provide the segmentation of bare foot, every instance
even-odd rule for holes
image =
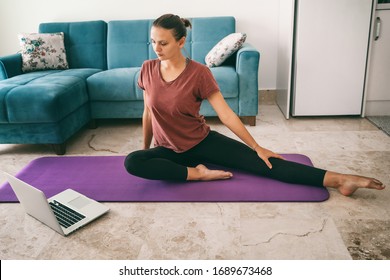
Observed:
[[[200,164],[193,168],[188,168],[188,173],[187,180],[200,180],[204,181],[215,180],[228,179],[232,177],[234,175],[230,172],[228,172],[221,170],[212,170],[208,169],[205,165]]]
[[[346,196],[350,196],[359,188],[366,188],[379,190],[383,190],[385,187],[385,185],[377,179],[360,176],[354,175],[341,174],[328,171],[325,175],[324,184],[326,187],[330,187],[337,188],[340,193]]]

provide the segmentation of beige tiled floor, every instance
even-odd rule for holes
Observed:
[[[320,203],[107,203],[112,211],[94,223],[65,238],[25,214],[19,204],[0,204],[0,259],[352,259],[390,259],[390,190],[379,191],[359,190],[351,197],[344,197],[330,189],[330,200]],[[270,100],[261,102],[256,127],[247,127],[262,145],[280,153],[301,153],[310,157],[316,166],[332,170],[377,177],[390,186],[390,138],[366,120],[358,117],[318,118],[294,118],[286,121],[277,106]],[[139,120],[99,121],[99,128],[92,130],[86,128],[69,140],[67,155],[123,155],[141,147],[142,131]],[[14,174],[30,161],[41,156],[54,155],[47,145],[10,145],[0,144],[0,169]],[[209,119],[209,124],[216,130],[232,136],[216,119]],[[1,174],[0,183],[5,181]]]

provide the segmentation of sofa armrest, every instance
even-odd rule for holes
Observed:
[[[254,47],[247,43],[245,43],[242,48],[238,50],[236,58],[236,71],[239,77],[239,116],[256,116],[258,112],[258,77],[259,65],[260,53]]]
[[[21,54],[18,53],[16,54],[0,57],[0,80],[2,80],[16,76],[22,74],[22,59]]]

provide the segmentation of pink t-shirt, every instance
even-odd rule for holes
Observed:
[[[143,63],[137,85],[147,93],[144,101],[149,109],[152,119],[153,134],[155,142],[155,146],[162,146],[173,150],[176,152],[183,152],[188,150],[198,144],[208,135],[210,128],[205,122],[204,118],[199,112],[202,100],[207,98],[212,94],[219,91],[218,85],[208,67],[195,61],[189,60],[184,71],[174,80],[170,82],[166,82],[162,77],[160,71],[160,61],[157,59],[146,61]]]

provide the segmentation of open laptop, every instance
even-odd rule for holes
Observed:
[[[7,173],[5,173],[7,179],[21,204],[24,208],[26,213],[30,215],[59,233],[66,236],[109,211],[108,207],[77,192],[73,190],[68,189],[48,199],[46,197],[42,191],[11,175]]]

